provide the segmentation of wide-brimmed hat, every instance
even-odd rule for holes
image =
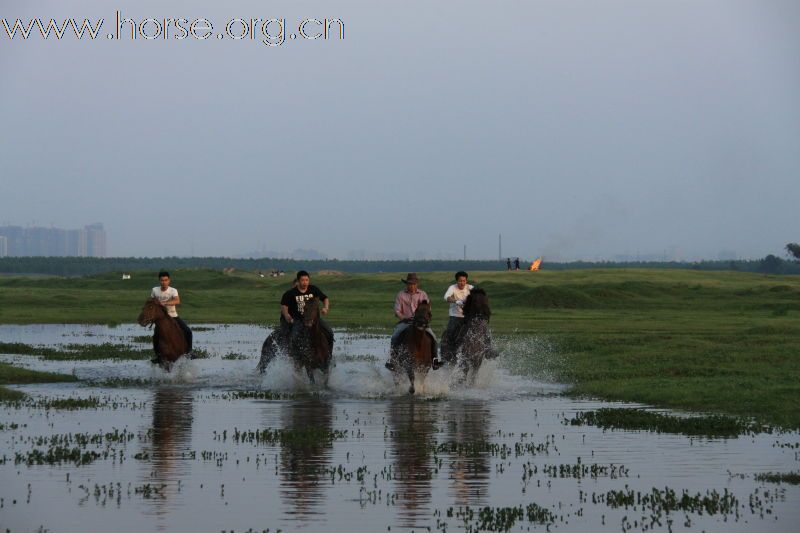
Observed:
[[[406,279],[402,279],[401,281],[406,284],[411,283],[418,283],[419,281],[417,274],[412,272],[407,275]]]

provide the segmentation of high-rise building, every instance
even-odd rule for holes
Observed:
[[[106,257],[106,236],[102,223],[96,223],[85,227],[87,235],[87,240],[88,256],[93,257]]]
[[[98,223],[84,227],[83,229],[69,230],[58,228],[6,226],[0,228],[0,236],[5,244],[5,256],[75,256],[106,257],[106,235],[102,224]]]
[[[87,233],[86,229],[67,230],[66,240],[67,254],[69,256],[76,256],[83,257],[88,256],[88,252]]]
[[[6,237],[8,244],[7,256],[21,256],[26,255],[25,236],[25,229],[19,226],[7,226],[0,228],[0,235]]]

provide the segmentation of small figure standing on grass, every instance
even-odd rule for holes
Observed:
[[[171,280],[170,273],[166,271],[162,271],[158,273],[159,281],[159,286],[154,287],[151,292],[151,298],[157,299],[162,306],[166,309],[167,313],[177,324],[183,332],[187,343],[188,349],[187,353],[192,354],[192,345],[193,335],[191,330],[188,326],[178,315],[175,306],[180,305],[181,301],[178,292],[175,288],[170,286]],[[154,350],[158,354],[157,338],[155,334],[153,338]],[[157,356],[152,362],[157,363],[160,361]]]

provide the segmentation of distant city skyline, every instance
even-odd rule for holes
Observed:
[[[5,225],[0,227],[0,257],[22,257],[26,256],[43,257],[47,256],[56,257],[107,257],[107,243],[106,234],[102,223],[93,223],[77,229],[66,229],[53,226],[47,227],[33,225],[29,226]]]

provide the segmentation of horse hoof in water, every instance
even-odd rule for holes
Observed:
[[[415,389],[414,385],[411,385],[409,389],[409,394],[413,395],[414,393],[415,395]]]

